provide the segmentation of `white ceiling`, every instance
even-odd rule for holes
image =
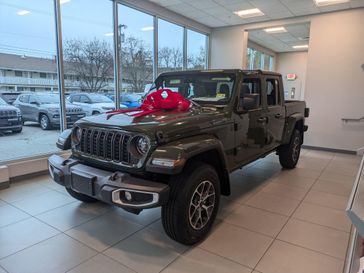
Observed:
[[[212,28],[219,27],[257,22],[268,21],[278,19],[291,18],[297,16],[316,14],[353,8],[364,7],[364,0],[350,0],[350,2],[322,7],[317,7],[313,1],[314,0],[148,0],[175,12],[185,16]],[[233,13],[234,11],[254,8],[258,8],[266,15],[247,19],[243,19]]]
[[[307,23],[298,24],[284,25],[287,32],[279,33],[268,33],[262,29],[249,30],[249,40],[270,49],[275,52],[279,52],[300,51],[291,47],[297,45],[309,44],[310,24],[308,21]],[[306,48],[302,50],[307,50]]]

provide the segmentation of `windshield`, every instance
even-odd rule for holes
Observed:
[[[202,104],[225,105],[229,102],[232,95],[236,76],[231,73],[220,73],[200,72],[202,73],[197,73],[174,75],[163,75],[157,78],[155,85],[153,85],[149,93],[162,88],[166,88],[179,93],[186,98]]]
[[[7,104],[0,96],[0,105],[7,105]]]
[[[95,103],[113,103],[113,101],[111,99],[104,95],[96,94],[89,94],[89,96],[92,102]]]
[[[51,104],[58,103],[59,105],[59,95],[55,94],[38,94],[37,97],[41,105],[42,104]]]

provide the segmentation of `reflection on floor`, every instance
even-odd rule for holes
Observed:
[[[165,272],[214,272],[311,273],[331,273],[342,272],[349,238],[350,224],[344,210],[360,161],[359,157],[347,155],[304,150],[297,169],[288,171],[282,170],[275,155],[271,155],[231,174],[233,195],[222,199],[222,205],[214,229],[205,241],[192,248],[181,245],[171,240],[164,234],[160,220],[160,209],[145,211],[136,216],[100,203],[90,205],[81,203],[69,197],[63,188],[50,181],[48,175],[12,184],[11,188],[0,191],[0,273],[11,272],[89,272]]]

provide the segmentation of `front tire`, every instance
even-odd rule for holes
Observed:
[[[291,139],[289,144],[280,147],[278,153],[279,151],[279,160],[282,167],[288,169],[294,169],[297,164],[299,159],[302,142],[302,135],[300,131],[296,129],[295,129],[292,134]]]
[[[49,130],[53,127],[52,126],[48,117],[46,114],[41,114],[39,120],[40,126],[42,130]]]
[[[67,192],[74,198],[85,203],[93,203],[99,201],[96,199],[91,197],[84,194],[79,193],[75,191],[70,188],[66,188]]]
[[[187,166],[181,174],[171,178],[170,187],[170,195],[168,203],[162,207],[162,221],[164,229],[168,236],[177,241],[183,244],[190,245],[194,244],[202,240],[209,232],[216,217],[218,211],[220,196],[220,183],[218,175],[214,168],[207,164],[195,162],[195,164]]]

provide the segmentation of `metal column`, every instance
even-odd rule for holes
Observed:
[[[153,19],[153,28],[154,26],[153,33],[153,81],[157,78],[158,74],[158,20],[157,16],[154,16]]]
[[[63,54],[62,39],[61,14],[60,5],[59,0],[54,0],[54,11],[55,19],[56,41],[56,46],[57,54],[56,58],[57,64],[58,84],[58,88],[60,100],[60,130],[62,131],[66,129],[67,127],[66,111],[65,98],[64,74]]]
[[[183,70],[186,70],[187,68],[187,63],[188,59],[187,54],[187,28],[185,27],[183,27]]]
[[[121,69],[120,54],[121,48],[119,28],[118,15],[118,2],[119,1],[115,0],[113,2],[113,29],[114,33],[113,37],[114,47],[114,73],[115,95],[115,104],[116,109],[120,109],[120,88],[121,84],[120,80],[121,74]]]

